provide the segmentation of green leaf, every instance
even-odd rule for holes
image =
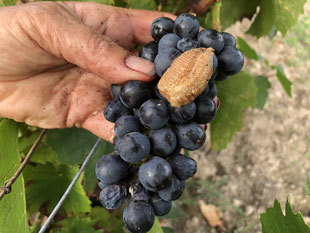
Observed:
[[[92,219],[89,217],[85,217],[75,216],[66,219],[58,223],[61,225],[62,225],[62,229],[55,232],[58,233],[75,233],[79,232],[96,233],[102,233],[102,230],[95,230],[94,227],[97,221],[96,219]]]
[[[288,80],[285,74],[282,66],[280,65],[279,64],[276,68],[276,75],[282,86],[286,92],[288,96],[292,97],[291,93],[291,89],[292,83],[290,80]]]
[[[220,15],[221,29],[223,30],[225,29],[236,22],[236,21],[240,20],[244,17],[248,17],[250,18],[254,15],[256,11],[256,7],[258,6],[261,1],[259,0],[233,0],[235,1],[229,0],[222,0],[222,3]]]
[[[149,232],[147,233],[164,233],[160,225],[157,217],[155,217],[155,221],[153,226]]]
[[[268,90],[271,86],[271,85],[267,78],[263,76],[257,76],[254,80],[257,88],[256,103],[256,108],[262,110],[265,104],[268,97]]]
[[[26,188],[26,195],[27,203],[30,213],[33,213],[37,211],[45,204],[46,210],[50,213],[56,205],[64,193],[78,171],[78,166],[56,165],[48,162],[45,164],[38,164],[35,166],[27,166],[24,171],[25,182],[29,184]],[[79,213],[89,212],[91,208],[90,206],[90,202],[83,189],[80,178],[74,186],[60,210],[62,214],[65,212],[70,216]]]
[[[175,233],[175,230],[169,227],[162,227],[164,233]]]
[[[111,213],[106,210],[105,208],[101,207],[94,207],[89,215],[91,218],[96,220],[98,226],[105,229],[110,232],[117,233],[123,233],[123,226],[122,213],[122,209],[115,210]]]
[[[276,200],[275,199],[273,207],[268,208],[266,212],[260,215],[260,218],[262,226],[263,233],[310,233],[310,229],[308,225],[306,225],[300,212],[299,211],[296,215],[293,211],[289,202],[287,200],[286,205],[286,216],[283,215],[280,203]]]
[[[139,9],[152,10],[156,10],[157,6],[157,5],[155,0],[142,0],[144,1],[138,0],[129,0],[129,5],[134,9]]]
[[[16,5],[17,0],[0,0],[0,6],[7,6]]]
[[[30,161],[35,162],[42,163],[51,162],[55,162],[57,154],[52,150],[50,146],[49,146],[42,140],[36,148],[32,156],[31,157]],[[25,155],[26,155],[32,146],[35,141],[38,137],[40,133],[40,132],[37,131],[33,132],[28,131],[28,133],[22,136],[19,140],[19,151]]]
[[[211,148],[217,151],[226,148],[227,144],[231,141],[233,136],[236,132],[241,130],[242,125],[244,116],[243,112],[245,108],[252,107],[256,106],[256,95],[257,89],[255,85],[253,77],[248,74],[244,72],[241,72],[236,75],[229,78],[223,82],[216,82],[218,90],[218,96],[221,102],[221,105],[214,120],[212,121],[211,126]]]
[[[12,186],[12,192],[4,196],[0,203],[0,233],[28,233],[29,231],[26,208],[24,182],[21,174]],[[18,151],[18,124],[11,120],[4,120],[0,122],[0,186],[3,186],[5,182],[9,180],[13,175],[19,167],[20,163],[20,159]]]
[[[53,130],[47,130],[47,136],[46,143],[51,146],[52,150],[56,152],[58,161],[63,164],[73,165],[80,164],[83,162],[98,138],[98,137],[87,131],[83,129],[77,128],[69,128],[71,129]],[[87,165],[85,169],[85,178],[84,185],[85,189],[88,193],[92,193],[95,187],[97,180],[95,174],[95,167],[96,163],[102,155],[107,154],[113,151],[113,145],[105,141],[102,141],[97,149],[95,153]]]
[[[242,53],[247,57],[251,59],[257,60],[259,59],[257,54],[255,50],[249,46],[249,45],[245,40],[240,37],[237,37],[237,41],[239,50],[241,50]]]
[[[274,25],[284,36],[291,27],[297,23],[298,16],[303,13],[303,7],[307,0],[270,0],[268,1],[260,1],[260,10],[249,30],[248,33],[258,37],[264,36],[269,34]]]

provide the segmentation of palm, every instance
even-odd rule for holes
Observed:
[[[61,50],[61,42],[69,35],[79,34],[78,28],[67,29],[63,31],[61,25],[80,20],[91,29],[97,32],[110,44],[103,49],[109,50],[118,49],[114,42],[126,49],[131,49],[135,43],[140,42],[145,43],[151,40],[148,30],[149,30],[151,21],[159,15],[148,12],[126,11],[124,9],[112,8],[102,5],[88,3],[90,4],[69,3],[65,5],[53,4],[43,4],[39,3],[37,8],[29,5],[29,9],[18,10],[18,18],[11,11],[17,10],[13,8],[3,13],[3,17],[7,22],[16,21],[17,27],[2,31],[6,35],[14,34],[18,40],[7,41],[5,46],[0,46],[4,51],[5,61],[0,63],[0,115],[20,121],[24,121],[28,124],[45,128],[60,128],[76,126],[86,128],[108,140],[113,137],[113,124],[106,121],[102,113],[105,105],[110,100],[109,89],[112,81],[118,82],[117,77],[113,79],[113,70],[109,68],[109,60],[108,57],[103,72],[99,64],[80,64],[80,61],[76,61],[78,54],[74,54],[75,51]],[[87,51],[90,44],[98,42],[97,38],[89,38],[85,44],[79,44],[81,52],[89,52],[96,56],[96,51]],[[143,15],[150,20],[143,24],[139,22]],[[85,69],[79,67],[90,66],[95,72],[90,73]],[[30,9],[33,14],[27,14]],[[23,21],[23,27],[19,21]]]

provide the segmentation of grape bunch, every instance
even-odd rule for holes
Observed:
[[[236,42],[234,37],[228,33],[205,29],[199,32],[200,27],[196,18],[187,12],[177,17],[175,21],[165,17],[158,18],[151,24],[151,35],[155,40],[143,46],[139,56],[155,63],[157,79],[151,83],[145,83],[141,81],[132,81],[122,84],[111,84],[111,93],[113,100],[108,103],[104,110],[104,115],[107,120],[114,123],[115,137],[113,142],[114,152],[104,156],[97,162],[96,173],[101,190],[99,198],[102,205],[108,209],[119,208],[125,201],[126,205],[123,214],[123,220],[128,230],[135,233],[141,233],[149,231],[153,225],[155,216],[162,216],[167,214],[171,209],[173,201],[180,198],[185,188],[186,180],[193,176],[197,170],[197,163],[191,158],[181,154],[182,148],[191,151],[197,150],[202,147],[206,139],[206,135],[201,125],[205,125],[214,119],[217,107],[214,99],[217,94],[217,88],[213,80],[222,81],[239,72],[243,65],[243,55],[236,47]],[[208,84],[201,93],[192,103],[178,107],[172,107],[165,97],[161,95],[157,85],[160,78],[179,55],[186,51],[200,47],[212,47],[214,51],[213,66],[213,74]]]

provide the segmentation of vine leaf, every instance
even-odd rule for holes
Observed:
[[[18,233],[22,232],[28,233],[29,231],[26,208],[24,184],[23,177],[20,175],[13,185],[11,193],[7,194],[0,202],[0,233]],[[3,186],[5,182],[11,178],[18,168],[20,164],[20,159],[18,151],[18,125],[16,122],[9,120],[4,120],[0,122],[0,186]]]
[[[255,85],[253,77],[248,74],[244,72],[241,72],[236,75],[229,78],[223,82],[216,82],[218,90],[218,96],[221,102],[221,105],[214,120],[212,121],[211,126],[211,145],[212,149],[218,151],[226,148],[227,144],[231,141],[233,136],[236,132],[241,130],[242,125],[244,116],[243,109],[256,106],[256,95],[257,89]]]
[[[268,90],[271,86],[270,82],[268,80],[265,76],[258,76],[254,79],[257,90],[258,88],[256,99],[256,108],[262,110],[265,104],[268,97]]]
[[[156,1],[154,0],[142,0],[144,1],[138,0],[129,0],[129,5],[134,9],[140,9],[151,10],[155,10],[157,7]]]
[[[251,47],[250,46],[243,38],[239,37],[237,37],[237,41],[239,50],[247,57],[251,59],[253,59],[257,61],[258,59],[259,61],[259,58],[255,50]]]
[[[220,15],[221,29],[223,30],[233,24],[237,21],[242,19],[245,16],[250,18],[256,13],[256,9],[259,4],[262,1],[258,0],[250,0],[252,1],[244,0],[233,0],[235,1],[227,0],[221,0],[222,3]]]
[[[58,165],[48,162],[45,164],[38,164],[35,166],[27,166],[23,172],[26,184],[28,184],[26,188],[26,192],[27,206],[31,214],[37,211],[42,207],[45,207],[47,212],[50,213],[56,205],[64,193],[78,171],[78,166]],[[73,188],[60,210],[61,215],[65,212],[68,216],[80,213],[89,212],[91,208],[90,206],[90,202],[81,184],[81,177]]]
[[[66,219],[58,223],[62,225],[62,229],[55,232],[58,233],[74,233],[78,232],[97,233],[102,233],[102,230],[96,230],[94,229],[94,225],[97,223],[96,219],[92,219],[89,217],[85,217],[75,216]]]
[[[89,215],[92,219],[96,219],[97,221],[97,226],[98,226],[105,229],[109,232],[118,233],[123,233],[123,226],[124,224],[122,220],[122,215],[123,209],[114,210],[113,213],[114,214],[109,213],[105,208],[101,207],[94,207]]]
[[[288,96],[292,97],[291,93],[291,89],[292,83],[290,80],[288,80],[285,74],[282,66],[280,65],[279,64],[276,68],[276,75],[281,84]]]
[[[83,129],[77,128],[71,128],[69,129],[61,129],[51,130],[47,131],[47,136],[46,143],[51,146],[52,150],[57,153],[57,160],[62,164],[73,165],[82,164],[91,149],[95,143],[98,137],[87,131]],[[107,154],[113,151],[113,145],[105,141],[102,141],[96,151],[87,165],[85,169],[84,186],[85,190],[89,193],[93,193],[97,180],[95,173],[95,166],[97,162],[102,155]]]
[[[279,202],[275,199],[273,207],[268,208],[266,212],[260,215],[260,218],[262,226],[263,233],[310,233],[310,229],[308,225],[306,225],[300,212],[299,211],[296,215],[293,211],[289,202],[287,200],[286,205],[286,210],[285,208],[286,215],[284,216]]]
[[[303,7],[307,0],[293,0],[295,1],[287,0],[271,0],[269,1],[260,1],[260,10],[255,20],[248,31],[248,33],[258,37],[261,37],[269,34],[274,25],[284,36],[290,28],[297,23],[298,16],[304,12]]]
[[[153,226],[149,232],[147,233],[164,233],[163,230],[160,225],[157,217],[155,217],[155,221]]]

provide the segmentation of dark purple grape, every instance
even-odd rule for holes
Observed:
[[[115,137],[113,139],[113,145],[115,150],[117,150],[119,142],[120,142],[120,136],[119,138],[116,134]]]
[[[177,143],[177,139],[175,134],[173,130],[166,126],[167,127],[159,128],[161,129],[152,130],[149,135],[149,139],[151,144],[151,152],[156,155],[162,156],[166,156],[170,154],[175,150]]]
[[[190,123],[181,124],[176,126],[175,132],[178,140],[178,142],[183,148],[191,151],[196,150],[198,150],[204,144],[206,137],[204,130],[202,129],[200,125],[194,122],[190,122]]]
[[[120,92],[122,85],[120,84],[112,84],[110,88],[111,94],[114,100],[119,100],[120,98]]]
[[[156,19],[155,19],[152,24],[151,27],[151,34],[155,41],[160,41],[161,38],[165,35],[173,32],[174,23],[173,20],[167,17],[160,17]]]
[[[105,187],[100,193],[99,199],[102,205],[107,209],[115,209],[119,208],[126,199],[127,191],[125,187],[125,186],[117,184],[113,184]]]
[[[154,156],[142,164],[139,170],[139,179],[144,187],[148,190],[155,192],[163,189],[170,185],[172,178],[172,170],[170,165],[166,160],[162,158],[157,156]]]
[[[184,123],[189,121],[195,116],[196,110],[196,106],[195,102],[192,102],[192,103],[178,107],[171,107],[170,114],[170,120],[174,123]]]
[[[147,201],[145,202],[149,201],[150,197],[149,193],[148,192],[140,182],[139,181],[133,185],[133,190],[132,199],[135,201]]]
[[[152,206],[148,202],[142,201],[134,201],[130,200],[127,204],[125,209],[123,213],[123,220],[126,227],[130,232],[137,233],[145,233],[149,231],[152,227],[154,223],[155,217],[154,211]]]
[[[185,182],[184,180],[180,180],[175,176],[173,175],[172,181],[170,185],[164,189],[163,189],[157,192],[160,198],[166,201],[171,201],[176,200],[180,198],[185,188]]]
[[[236,47],[236,41],[234,37],[230,34],[226,32],[222,32],[219,34],[221,34],[224,40],[224,46],[229,46]]]
[[[216,55],[214,53],[213,60],[213,72],[214,74],[217,70],[218,66],[218,60]]]
[[[124,84],[121,89],[120,96],[122,102],[126,107],[131,108],[138,108],[140,107],[142,103],[151,98],[151,94],[150,87],[145,83],[141,81],[136,80],[134,81],[130,81]]]
[[[142,104],[139,110],[139,114],[140,120],[144,126],[145,126],[152,129],[158,129],[166,125],[169,119],[169,111],[167,106],[163,100],[155,99],[151,99]]]
[[[216,114],[216,106],[213,100],[208,97],[204,95],[200,96],[198,96],[195,100],[195,101],[197,108],[196,114],[193,120],[199,124],[206,124],[212,121],[214,118]]]
[[[244,58],[242,52],[237,49],[231,46],[225,46],[221,53],[218,56],[219,67],[219,71],[227,75],[232,75],[236,74],[241,71],[242,68],[244,64]]]
[[[177,44],[180,39],[181,38],[177,35],[173,33],[169,33],[165,35],[160,39],[160,40],[158,44],[158,51],[160,51],[164,49],[171,48],[177,48]]]
[[[126,107],[118,100],[113,100],[109,102],[108,103],[104,109],[104,115],[105,119],[111,122],[115,123],[118,118],[124,115],[130,115],[132,114],[132,110]]]
[[[111,184],[115,183],[119,181],[126,176],[127,171],[128,167],[127,163],[122,160],[117,152],[113,152],[113,153],[102,156],[99,160],[96,165],[96,169],[95,170],[97,178],[102,182],[106,184]]]
[[[155,215],[158,216],[163,216],[169,213],[172,207],[172,202],[170,201],[166,201],[160,198],[158,194],[156,193],[155,193],[151,196],[150,203],[154,210]]]
[[[115,123],[114,129],[116,136],[117,136],[120,138],[126,134],[130,133],[131,132],[142,132],[143,127],[139,119],[139,118],[136,117],[131,115],[127,115],[120,117]]]
[[[209,90],[207,94],[207,96],[211,99],[213,99],[216,95],[217,97],[217,93],[218,91],[216,85],[212,82],[210,82],[208,84],[209,86]]]
[[[158,52],[158,47],[157,43],[153,41],[154,42],[151,42],[147,44],[145,44],[142,48],[139,53],[139,57],[141,57],[152,62],[154,62],[156,56]]]
[[[172,168],[173,173],[177,178],[181,180],[185,180],[191,177],[196,173],[197,169],[197,165],[196,161],[189,157],[184,155],[182,155],[180,154],[175,156],[169,157],[168,163],[169,162]]]
[[[154,62],[155,66],[155,70],[158,76],[159,75],[161,77],[169,67],[172,63],[181,53],[180,51],[174,48],[170,48],[159,51],[159,52],[156,57]]]
[[[199,31],[199,23],[198,21],[192,14],[188,13],[184,13],[177,17],[175,21],[173,30],[175,34],[182,38],[195,38]]]
[[[176,155],[180,154],[180,153],[182,149],[181,145],[178,143],[177,144],[175,150],[173,152],[166,157],[170,158],[168,157]]]
[[[144,134],[137,132],[132,132],[123,136],[120,141],[118,145],[118,151],[119,153],[121,158],[125,161],[131,163],[135,163],[140,161],[148,155],[150,151],[150,144],[149,140]]]
[[[218,72],[217,75],[214,80],[217,81],[225,81],[229,76],[221,72]]]
[[[98,186],[103,190],[105,187],[109,185],[110,184],[106,184],[102,182],[98,182]]]
[[[177,44],[177,49],[178,49],[183,52],[196,48],[199,48],[200,46],[199,42],[190,38],[184,38],[180,40],[179,40]]]
[[[214,49],[216,54],[220,53],[224,46],[224,40],[221,34],[215,30],[211,29],[205,29],[201,31],[200,31],[198,35],[198,40],[202,48],[203,47],[208,48],[210,47]]]

